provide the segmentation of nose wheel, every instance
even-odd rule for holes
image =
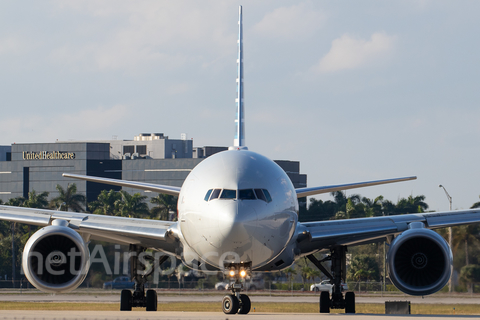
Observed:
[[[225,314],[249,314],[251,307],[251,302],[249,297],[244,294],[240,294],[238,298],[236,294],[229,294],[224,297],[222,303],[222,309]]]
[[[247,263],[231,263],[225,264],[225,272],[234,282],[230,283],[230,287],[232,294],[225,295],[222,301],[222,309],[225,314],[249,314],[251,307],[251,302],[249,297],[245,294],[241,294],[243,287],[243,283],[241,282],[251,271],[251,262]]]

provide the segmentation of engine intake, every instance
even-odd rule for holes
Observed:
[[[410,229],[397,236],[391,244],[387,257],[387,263],[389,267],[389,275],[391,280],[398,289],[405,293],[412,295],[426,295],[434,293],[443,288],[449,280],[453,263],[452,252],[446,241],[437,233],[429,229],[425,229],[423,223],[411,223]]]
[[[75,289],[81,284],[87,275],[90,263],[90,256],[88,248],[80,235],[75,231],[66,226],[67,222],[62,225],[52,225],[41,229],[31,236],[24,248],[22,265],[26,277],[35,287],[45,292],[56,293],[64,293]]]

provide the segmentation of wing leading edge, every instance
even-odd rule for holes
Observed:
[[[309,253],[339,245],[357,245],[375,241],[380,241],[388,236],[393,236],[407,230],[412,222],[421,222],[429,229],[436,229],[440,228],[480,222],[480,210],[476,209],[464,210],[442,212],[424,213],[419,213],[400,215],[376,217],[338,220],[334,220],[310,222],[299,223],[298,234],[299,234],[298,245],[302,253]]]
[[[119,186],[125,187],[129,187],[147,191],[155,192],[169,195],[178,196],[180,193],[181,188],[172,186],[161,185],[148,183],[122,180],[108,178],[89,176],[63,173],[63,177],[71,178],[93,182]]]
[[[126,244],[139,244],[146,247],[154,248],[169,252],[175,252],[175,245],[170,240],[168,236],[170,230],[175,227],[176,222],[144,219],[129,218],[91,214],[48,210],[42,209],[2,206],[0,204],[0,220],[22,223],[40,226],[47,226],[52,224],[53,220],[58,219],[67,221],[69,227],[77,231],[83,235],[88,235],[90,239],[100,240]]]
[[[347,184],[315,187],[298,188],[296,189],[297,197],[298,198],[320,194],[333,192],[338,191],[351,189],[379,185],[399,182],[413,180],[417,179],[416,175],[415,176],[407,177],[391,179],[379,180],[363,182]]]

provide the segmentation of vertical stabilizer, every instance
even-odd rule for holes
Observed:
[[[237,69],[237,87],[236,108],[237,108],[235,121],[236,129],[234,142],[234,146],[245,146],[245,133],[244,110],[244,99],[243,76],[243,37],[242,14],[242,6],[239,6],[239,18],[238,25],[239,23],[238,42]]]

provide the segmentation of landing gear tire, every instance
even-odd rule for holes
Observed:
[[[322,291],[321,290],[319,303],[320,313],[330,313],[330,295],[328,291]]]
[[[238,311],[238,314],[248,314],[250,311],[251,307],[251,303],[250,299],[247,295],[243,294],[240,294],[240,297],[241,305]]]
[[[150,290],[152,289],[146,291],[146,311],[157,311],[157,301],[158,303],[157,296],[157,292],[154,290]]]
[[[353,315],[356,311],[355,310],[355,296],[354,292],[347,292],[345,295],[345,313],[353,313]]]
[[[228,295],[224,296],[222,303],[222,308],[224,313],[227,314],[235,314],[238,312],[239,308],[239,302],[236,296],[231,294],[232,295]]]
[[[123,290],[122,289],[121,294],[120,311],[131,311],[132,309],[132,292],[129,290]]]

